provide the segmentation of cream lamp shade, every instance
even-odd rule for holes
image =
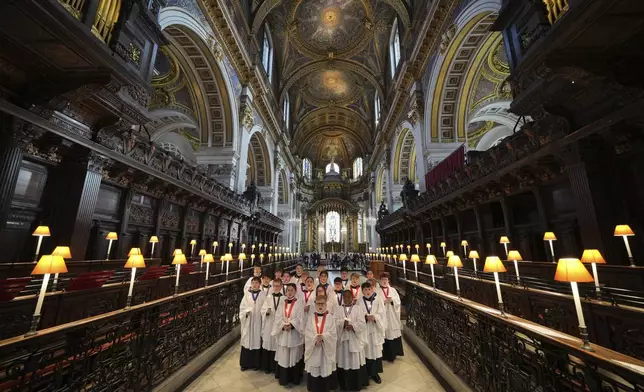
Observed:
[[[246,258],[246,257],[245,253],[241,253],[238,255],[238,259],[241,260],[245,260]]]
[[[500,239],[499,243],[503,244],[506,243],[510,243],[510,241],[508,237],[506,236],[501,236]]]
[[[205,256],[207,253],[208,252],[204,249],[201,249],[198,254],[200,256]]]
[[[474,259],[480,259],[478,252],[475,250],[471,250],[469,253],[468,257]]]
[[[51,236],[50,230],[48,226],[38,226],[34,231],[32,234],[34,236]]]
[[[438,263],[436,257],[433,255],[427,255],[425,262],[425,264],[436,264]]]
[[[426,243],[426,248],[431,248],[431,244],[430,243]]]
[[[184,253],[182,251],[181,249],[175,249],[173,252],[173,256],[179,255]]]
[[[446,242],[441,242],[440,245],[440,247],[446,247]]]
[[[407,261],[408,259],[406,254],[405,253],[401,253],[399,257],[399,260],[402,261]]]
[[[461,246],[468,246],[468,241],[466,240],[462,240],[461,242]]]
[[[508,253],[507,259],[511,261],[523,261],[523,260],[519,252],[515,250],[510,250]]]
[[[580,260],[575,258],[561,258],[558,262],[554,279],[561,282],[593,282],[594,279],[584,266]]]
[[[463,265],[459,256],[457,255],[453,255],[449,257],[448,260],[447,266],[450,267],[462,268],[464,266]]]
[[[105,239],[110,240],[118,240],[118,236],[116,232],[110,232],[106,235]]]
[[[33,270],[31,274],[34,275],[40,275],[62,273],[67,273],[68,271],[64,260],[62,256],[44,255],[40,259]]]
[[[210,263],[214,262],[214,258],[212,254],[206,254],[205,256],[204,254],[203,262],[206,263]]]
[[[158,243],[159,241],[159,240],[158,236],[151,236],[149,240],[150,243]]]
[[[187,264],[187,262],[186,258],[184,254],[180,253],[175,255],[172,262],[173,265],[180,265]]]
[[[482,272],[491,273],[495,272],[499,273],[503,272],[507,272],[507,270],[502,262],[499,257],[495,256],[488,256],[485,260],[485,264]]]
[[[211,244],[214,246],[218,246],[218,241],[215,241]]]
[[[410,262],[415,263],[421,262],[420,261],[420,259],[418,254],[412,254],[410,260]]]
[[[552,232],[546,232],[544,235],[543,240],[546,241],[556,241],[557,239],[554,233]]]
[[[194,239],[193,238],[190,242],[190,245],[196,245],[197,243],[198,242]]]
[[[452,251],[447,251],[446,255],[444,256],[448,258],[449,258],[453,256],[454,256],[454,252]]]
[[[233,259],[232,255],[231,253],[227,253],[222,257],[222,261],[232,261]]]
[[[605,260],[599,251],[600,250],[594,249],[586,249],[583,253],[581,258],[581,262],[587,264],[593,263],[600,264],[605,264],[606,262]]]
[[[64,258],[62,259],[71,259],[72,257],[70,249],[68,246],[57,246],[52,253],[52,256],[60,256]]]
[[[124,268],[145,268],[145,264],[143,256],[140,254],[132,254],[134,255],[130,255],[125,265],[124,264]]]
[[[127,256],[129,257],[135,255],[142,255],[141,249],[139,248],[131,248]]]
[[[614,232],[614,236],[634,236],[635,234],[632,230],[629,225],[617,225],[615,228]]]

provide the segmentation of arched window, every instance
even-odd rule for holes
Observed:
[[[305,179],[310,180],[312,179],[312,171],[311,162],[308,158],[304,158],[303,161],[302,165],[302,169],[303,175]]]
[[[285,126],[285,130],[288,131],[289,127],[290,115],[290,106],[289,95],[290,94],[286,93],[284,101],[283,112],[284,118],[283,118]]]
[[[398,20],[397,17],[394,21],[391,34],[390,41],[390,53],[391,69],[392,79],[396,73],[397,67],[399,63],[401,55],[401,51],[400,38],[398,26]]]
[[[263,45],[262,56],[262,63],[265,71],[268,76],[269,82],[272,78],[273,58],[273,47],[270,38],[269,34],[270,34],[268,25],[266,25],[264,29]]]
[[[363,161],[361,157],[354,159],[353,166],[353,177],[355,181],[363,175]]]
[[[335,211],[330,211],[332,212],[327,213],[325,223],[325,230],[326,242],[339,242],[340,222],[340,218],[339,213]]]
[[[334,172],[339,173],[340,171],[339,165],[334,162],[330,162],[332,163],[327,164],[325,170],[325,174],[328,173],[333,170]]]
[[[378,125],[380,120],[381,112],[381,107],[380,98],[378,93],[376,90],[374,101],[374,115],[376,128]]]

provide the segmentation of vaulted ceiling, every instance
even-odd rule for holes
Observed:
[[[403,13],[402,20],[408,21],[407,9],[403,0],[265,0],[256,2],[254,30],[260,32],[260,21],[263,17],[270,29],[274,45],[279,83],[280,103],[288,93],[291,106],[292,149],[298,156],[310,158],[316,167],[324,166],[332,157],[345,168],[357,157],[363,157],[373,151],[374,105],[375,93],[379,94],[382,103],[390,33],[397,9]]]

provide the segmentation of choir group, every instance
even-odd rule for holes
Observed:
[[[338,389],[356,391],[368,386],[370,379],[379,384],[381,379],[379,374],[383,372],[382,359],[393,362],[397,356],[403,355],[400,318],[401,301],[396,289],[389,286],[389,273],[381,273],[379,285],[369,270],[366,281],[360,284],[361,275],[343,270],[331,285],[328,281],[328,272],[319,267],[316,280],[304,272],[299,264],[293,277],[286,271],[276,270],[274,279],[262,274],[262,267],[254,267],[253,274],[244,287],[244,296],[240,305],[241,345],[240,365],[242,371],[250,369],[273,373],[281,385],[300,384],[303,374],[307,373],[307,387],[309,391],[322,392]]]

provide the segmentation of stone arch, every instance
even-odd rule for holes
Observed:
[[[201,139],[200,143],[202,147],[236,147],[238,131],[238,122],[237,107],[232,79],[228,73],[223,62],[223,56],[216,52],[216,42],[212,36],[194,16],[184,9],[177,7],[167,7],[162,9],[159,15],[159,23],[164,33],[170,41],[169,50],[176,55],[193,88],[195,102],[199,109],[197,121],[200,131]]]
[[[267,143],[261,132],[253,132],[250,137],[248,145],[248,174],[246,182],[248,184],[253,183],[258,186],[268,186],[272,184],[272,169],[271,160]]]
[[[402,128],[397,137],[394,146],[394,150],[392,155],[393,159],[393,184],[403,184],[406,178],[408,178],[415,182],[416,176],[415,170],[416,166],[416,147],[415,138],[410,128],[405,127]]]
[[[286,171],[282,169],[277,173],[278,189],[278,204],[284,205],[289,203],[289,190]]]
[[[384,166],[381,166],[378,171],[378,175],[377,175],[375,191],[376,191],[376,202],[378,206],[384,201],[387,205],[387,184],[386,171]]]

